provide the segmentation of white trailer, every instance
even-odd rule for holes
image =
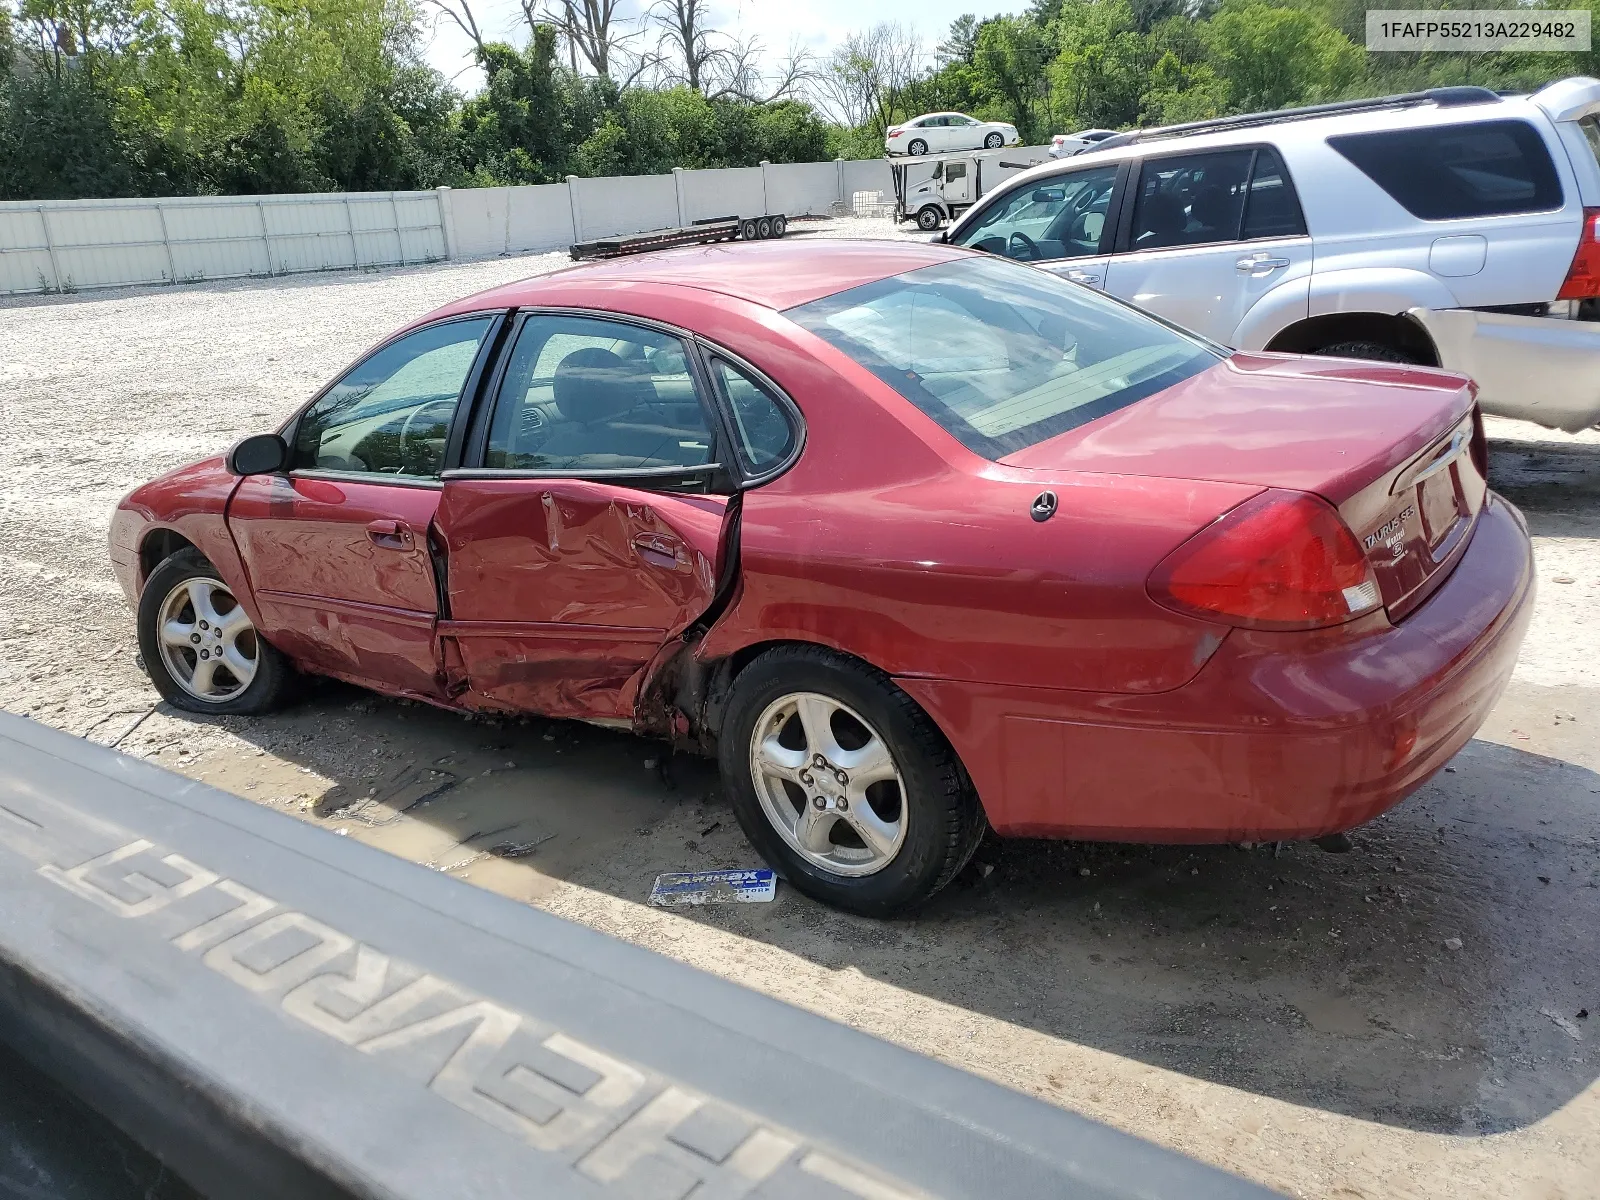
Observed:
[[[952,153],[937,157],[891,158],[887,160],[893,176],[895,195],[894,221],[914,220],[919,228],[930,232],[953,220],[1001,182],[1017,172],[1048,161],[1042,152],[1034,161],[1013,161],[1020,157],[1017,149],[1009,151]],[[1021,155],[1032,155],[1031,147]]]

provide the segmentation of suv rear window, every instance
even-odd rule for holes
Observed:
[[[1207,345],[1132,308],[1040,270],[993,258],[973,256],[862,285],[786,311],[785,315],[862,364],[976,453],[996,460],[1150,396],[1217,363],[1221,356]]]
[[[1328,144],[1358,168],[1414,216],[1426,220],[1446,220],[1549,210],[1561,207],[1563,200],[1561,183],[1544,142],[1532,125],[1521,120],[1499,120],[1462,124],[1328,137]]]

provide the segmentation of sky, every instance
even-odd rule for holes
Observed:
[[[781,57],[794,40],[822,58],[849,33],[884,20],[911,26],[922,36],[930,51],[943,37],[951,22],[965,11],[985,16],[1001,11],[1019,10],[1026,5],[1018,0],[844,0],[719,0],[712,9],[714,25],[744,37],[759,37],[771,58]],[[474,92],[482,85],[481,72],[470,65],[470,41],[446,19],[437,23],[427,51],[428,61],[464,91]],[[519,0],[468,0],[486,39],[505,39],[519,45],[525,40]],[[648,0],[623,0],[622,12],[636,14]]]

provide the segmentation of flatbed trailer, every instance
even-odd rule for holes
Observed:
[[[787,229],[787,217],[782,213],[748,217],[732,216],[705,219],[683,226],[610,237],[574,244],[569,248],[572,260],[606,259],[678,246],[736,240],[755,240],[783,237]]]

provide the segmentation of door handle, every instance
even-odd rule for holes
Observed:
[[[411,528],[403,521],[387,519],[378,519],[369,522],[366,528],[367,537],[373,544],[381,548],[405,550],[413,546],[414,538]]]
[[[1289,266],[1291,261],[1286,258],[1268,256],[1265,251],[1240,258],[1236,262],[1236,270],[1242,273],[1265,273],[1275,269]]]
[[[646,562],[659,567],[676,570],[687,569],[690,560],[683,544],[676,539],[661,534],[643,533],[633,537],[633,544]]]
[[[1098,284],[1101,280],[1101,275],[1078,269],[1070,269],[1065,272],[1065,277],[1070,281],[1081,284]]]

